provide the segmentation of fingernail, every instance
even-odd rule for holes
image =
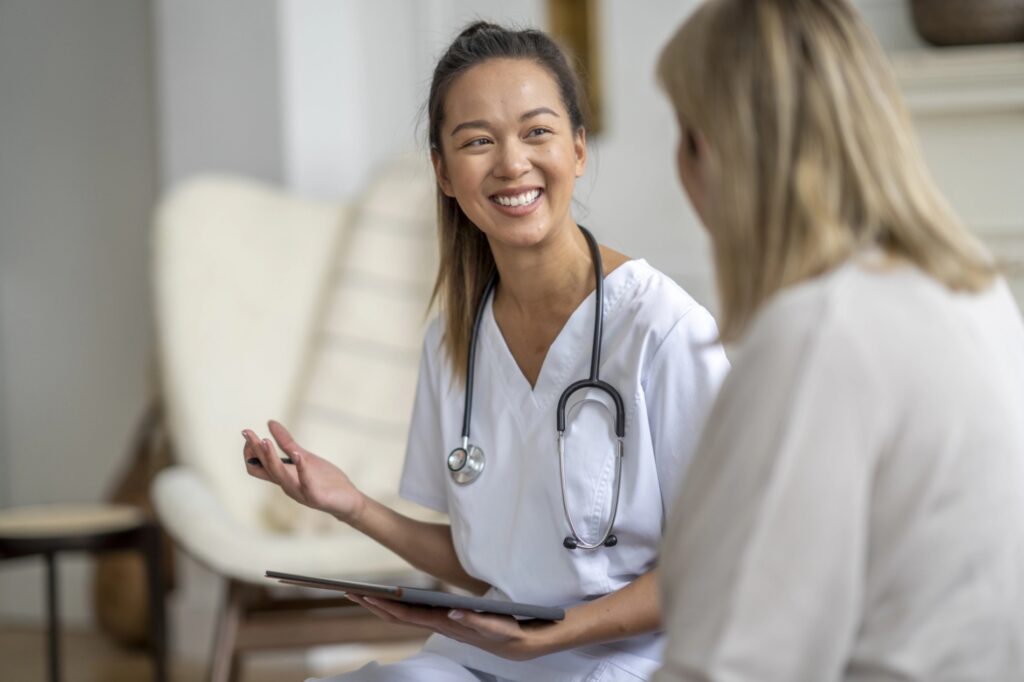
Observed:
[[[459,610],[451,610],[448,614],[448,618],[455,620],[461,620],[463,617],[463,612]]]

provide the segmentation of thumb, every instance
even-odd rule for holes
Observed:
[[[269,431],[277,443],[281,450],[291,457],[293,461],[297,461],[301,458],[305,451],[295,440],[289,431],[280,423],[274,420],[269,420],[268,425]]]

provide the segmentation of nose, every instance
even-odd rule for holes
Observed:
[[[514,180],[526,174],[532,167],[527,146],[517,141],[512,141],[501,145],[499,155],[493,173],[497,178],[504,180]]]

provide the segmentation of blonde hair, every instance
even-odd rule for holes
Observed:
[[[929,175],[887,59],[856,11],[844,0],[709,0],[678,30],[661,54],[657,73],[676,110],[684,136],[697,131],[708,141],[708,210],[705,216],[712,238],[721,308],[720,325],[723,340],[733,340],[742,334],[759,306],[780,289],[830,270],[867,245],[877,245],[890,254],[904,258],[953,290],[979,291],[990,283],[996,270],[986,251],[956,217]]]

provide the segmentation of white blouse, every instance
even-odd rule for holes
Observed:
[[[767,682],[1024,680],[1024,324],[1003,281],[979,295],[953,293],[909,265],[885,265],[875,252],[819,278],[785,290],[766,305],[732,358],[735,364],[712,413],[667,531],[661,574],[669,640],[658,682],[691,681]]]
[[[622,588],[654,566],[667,515],[721,381],[728,368],[712,317],[677,285],[643,261],[629,261],[606,276],[601,378],[616,388],[625,402],[626,427],[620,502],[614,529],[619,544],[610,548],[569,551],[561,543],[569,531],[563,513],[556,444],[556,404],[566,386],[589,375],[594,315],[594,293],[578,306],[550,348],[534,387],[530,386],[507,347],[488,303],[477,344],[471,441],[484,449],[487,464],[478,481],[458,486],[449,475],[445,458],[461,441],[464,392],[441,346],[442,324],[435,320],[427,334],[400,493],[407,499],[449,514],[455,548],[466,572],[492,586],[488,596],[544,605],[568,607]],[[604,528],[610,515],[615,456],[613,419],[605,410],[611,403],[603,393],[588,391],[575,393],[567,408],[566,471],[570,508],[585,540],[594,540]],[[472,668],[514,680],[647,679],[660,662],[662,636],[654,635],[547,656],[527,662],[511,662],[435,634],[426,647]]]

